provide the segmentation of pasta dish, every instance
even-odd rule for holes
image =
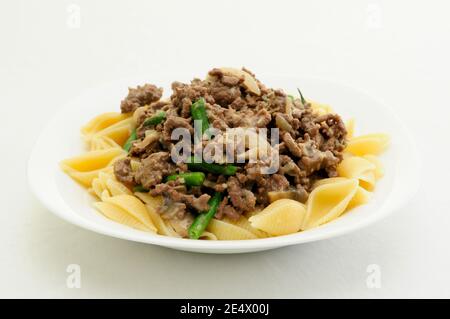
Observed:
[[[367,203],[378,179],[383,176],[383,167],[377,156],[387,148],[389,141],[388,135],[379,133],[354,136],[354,119],[345,121],[329,106],[305,98],[300,90],[287,94],[283,90],[266,87],[248,69],[214,68],[202,79],[195,78],[189,83],[173,82],[171,96],[163,98],[163,89],[150,83],[130,89],[120,104],[120,112],[111,112],[98,115],[80,129],[87,148],[86,153],[61,161],[61,168],[95,197],[94,206],[99,213],[114,221],[138,230],[160,235],[199,240],[243,240],[285,235],[307,230],[332,221],[355,207]]]

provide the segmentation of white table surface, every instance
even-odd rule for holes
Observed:
[[[368,0],[340,1],[135,1],[93,1],[81,0],[13,1],[0,2],[0,92],[1,136],[0,297],[57,297],[61,298],[124,297],[199,298],[264,297],[268,298],[345,297],[450,297],[450,189],[449,185],[450,87],[450,26],[448,1],[390,1]],[[107,237],[75,227],[55,217],[33,197],[27,185],[26,166],[30,151],[38,134],[48,119],[63,104],[87,89],[114,79],[157,72],[188,72],[201,77],[209,67],[222,66],[246,66],[264,78],[264,74],[289,74],[320,77],[346,83],[366,90],[396,108],[414,134],[423,158],[423,176],[421,190],[409,204],[381,222],[352,234],[329,240],[259,253],[239,255],[205,255],[186,253]],[[78,264],[81,268],[81,289],[69,289],[66,284],[68,264]],[[366,269],[375,263],[381,272],[381,288],[368,288]],[[81,19],[79,27],[69,17],[78,7]]]

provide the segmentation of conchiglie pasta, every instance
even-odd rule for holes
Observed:
[[[346,209],[346,211],[347,211],[353,208],[364,204],[368,202],[370,198],[371,194],[370,192],[359,186],[358,185],[357,191],[356,191],[354,196],[353,197],[350,201]],[[342,177],[335,177],[333,178],[328,178],[320,180],[315,183],[314,184],[314,189],[322,185],[345,181],[349,179]]]
[[[128,114],[124,114],[116,112],[107,112],[109,113],[104,113],[97,116],[90,121],[84,126],[82,127],[81,132],[84,137],[88,138],[94,134],[114,124],[122,121],[126,119],[131,116]]]
[[[375,168],[374,170],[368,171],[365,172],[358,177],[360,186],[364,188],[369,191],[373,191],[375,187],[376,182],[375,173]]]
[[[147,227],[137,219],[131,215],[123,209],[117,206],[110,203],[104,202],[98,202],[94,203],[94,207],[99,211],[105,216],[110,219],[121,224],[140,230],[148,232],[152,230]]]
[[[146,204],[152,207],[156,210],[163,205],[163,197],[161,196],[151,196],[150,194],[146,193],[139,192],[135,192],[134,195],[144,202]]]
[[[106,191],[109,195],[109,191],[106,189],[106,185],[102,182],[102,180],[98,178],[95,178],[92,182],[92,188],[93,192],[97,197],[101,199],[102,197],[103,192]]]
[[[112,196],[111,195],[108,190],[105,189],[102,193],[100,199],[104,202],[108,201],[106,200],[108,199]]]
[[[119,145],[123,145],[129,137],[134,127],[134,123],[132,118],[128,118],[123,120],[96,133],[92,138],[93,139],[100,137],[107,137],[109,138]]]
[[[119,149],[108,149],[106,150],[101,150],[88,152],[82,155],[67,159],[62,161],[61,165],[77,171],[84,172],[92,171],[104,168],[110,164],[110,163],[119,156],[126,154],[123,150]]]
[[[304,230],[312,228],[328,222],[338,217],[343,213],[354,196],[358,188],[358,181],[355,179],[348,179],[319,186],[312,191],[308,199],[306,206],[306,215],[301,229]]]
[[[90,187],[94,179],[98,176],[101,171],[107,170],[108,166],[116,159],[125,155],[124,151],[120,149],[109,149],[107,150],[102,150],[89,152],[83,155],[64,160],[60,164],[61,169],[74,179],[86,187]]]
[[[346,211],[348,211],[356,207],[367,203],[370,199],[372,194],[370,192],[359,186],[358,185],[357,191],[356,191],[354,196],[353,197],[350,201],[346,209]]]
[[[106,183],[106,185],[109,191],[112,196],[123,195],[132,195],[132,193],[126,186],[112,178],[109,178]]]
[[[121,208],[127,212],[142,223],[153,232],[157,232],[157,230],[153,223],[145,206],[139,199],[133,196],[129,195],[120,195],[112,197],[106,199],[106,202],[117,206]]]
[[[218,238],[212,233],[205,231],[204,231],[200,237],[200,239],[207,240],[218,240]]]
[[[89,187],[91,186],[94,179],[97,178],[98,174],[101,170],[97,170],[88,172],[80,172],[61,165],[62,170],[67,174],[73,179],[85,187]]]
[[[381,154],[387,147],[389,143],[389,136],[381,133],[375,134],[369,134],[352,138],[348,142],[348,144],[345,151],[353,154],[358,156],[369,155],[367,154],[377,155]]]
[[[166,224],[159,214],[158,215],[157,211],[152,205],[146,204],[145,206],[150,217],[157,230],[157,233],[161,235],[172,237],[177,237],[177,238],[181,237],[170,225]]]
[[[276,236],[284,235],[294,233],[299,231],[304,220],[306,212],[305,207],[302,203],[289,199],[281,199],[274,202],[268,206],[259,213],[250,217],[249,221],[253,227],[261,230],[271,235]]]
[[[359,179],[361,186],[369,190],[373,190],[375,183],[375,177],[374,172],[376,168],[375,164],[364,158],[355,156],[346,157],[338,166],[337,171],[339,176],[352,179],[352,178]]]
[[[212,219],[207,228],[207,231],[215,235],[218,240],[237,240],[256,239],[258,238],[255,234],[245,229],[230,223],[220,220]]]
[[[383,177],[384,175],[384,170],[383,165],[379,159],[376,156],[372,155],[364,155],[363,157],[375,165],[374,175],[377,180]]]
[[[260,230],[253,227],[247,218],[243,216],[239,216],[241,217],[237,220],[232,220],[228,218],[224,218],[223,220],[227,222],[247,230],[255,235],[259,238],[264,238],[270,236],[265,232]]]
[[[317,180],[313,185],[313,189],[314,189],[322,185],[338,182],[347,180],[347,178],[345,177],[330,177],[332,178],[328,178]]]
[[[115,142],[115,141],[110,138],[106,136],[96,136],[91,139],[90,148],[91,151],[108,149],[111,148],[121,148],[121,146]]]

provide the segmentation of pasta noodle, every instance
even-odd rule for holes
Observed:
[[[126,155],[123,150],[114,148],[112,149],[93,151],[87,153],[83,155],[64,160],[60,164],[61,169],[74,179],[86,187],[90,187],[94,179],[98,176],[100,172],[108,170],[108,168],[116,159]]]
[[[157,212],[154,207],[150,206],[152,205],[147,204],[146,206],[145,204],[148,213],[153,223],[156,227],[157,229],[157,233],[163,235],[171,237],[181,237],[170,225],[166,224],[159,214]]]
[[[369,155],[364,155],[363,157],[375,165],[374,176],[375,174],[375,179],[377,180],[383,177],[384,175],[384,170],[383,166],[381,162],[376,156],[368,154]]]
[[[370,161],[362,157],[351,156],[346,158],[338,165],[337,170],[339,176],[349,178],[354,178],[359,180],[361,186],[369,190],[373,190],[375,183],[375,175],[376,165]]]
[[[358,188],[358,181],[355,179],[348,179],[321,185],[313,190],[308,198],[306,210],[306,216],[302,226],[302,230],[310,229],[330,221],[338,217],[343,213],[354,196]]]
[[[246,230],[247,230],[255,235],[259,238],[264,238],[269,236],[267,233],[252,226],[252,225],[246,217],[242,216],[237,220],[236,221],[225,217],[224,220],[229,223],[233,224]]]
[[[358,206],[365,204],[370,200],[371,194],[370,192],[359,186],[358,187],[353,197],[350,201],[346,209],[346,211],[348,211]]]
[[[112,196],[123,195],[132,195],[132,193],[127,187],[120,183],[116,181],[112,178],[109,178],[106,183],[106,185],[109,191]]]
[[[350,210],[351,209],[364,204],[368,202],[370,198],[371,194],[371,193],[360,186],[358,186],[357,189],[356,193],[350,201],[346,209],[346,211]],[[318,181],[314,184],[314,188],[316,188],[322,185],[345,181],[347,180],[347,178],[341,177],[334,177],[336,178],[331,178],[323,179]]]
[[[158,234],[173,237],[181,237],[173,228],[170,224],[165,222],[157,212],[158,207],[162,205],[163,200],[161,196],[154,197],[149,195],[148,193],[141,193],[137,192],[133,194],[138,198],[143,202],[144,202],[148,212],[153,222],[157,229]]]
[[[233,224],[222,220],[212,219],[207,227],[207,231],[215,235],[218,240],[236,240],[255,239],[259,238],[255,234],[243,228],[237,226]]]
[[[130,135],[132,130],[134,127],[134,122],[132,118],[128,118],[119,122],[118,122],[113,125],[106,128],[92,135],[92,140],[99,137],[104,138],[106,137],[112,140],[119,145],[123,145]]]
[[[250,217],[249,221],[253,227],[262,230],[271,235],[276,236],[284,235],[294,233],[299,231],[303,222],[306,213],[304,205],[295,200],[287,199],[281,199],[274,202],[268,206],[259,213]]]
[[[152,196],[147,193],[136,192],[135,195],[137,197],[143,201],[146,204],[152,207],[156,210],[156,209],[162,205],[163,201],[163,200],[162,196]]]
[[[218,240],[218,239],[214,234],[210,232],[204,231],[200,237],[200,239],[209,240]]]
[[[110,197],[105,200],[106,202],[117,206],[121,208],[145,225],[148,228],[154,232],[157,232],[157,230],[149,216],[147,209],[143,203],[137,198],[133,196],[129,195],[119,195],[117,196]]]
[[[379,134],[369,134],[352,138],[350,139],[346,148],[346,151],[358,156],[368,155],[369,154],[374,155],[378,155],[384,151],[387,147],[389,143],[389,137],[385,134],[377,133]]]
[[[61,162],[61,165],[79,172],[85,172],[92,171],[104,168],[108,166],[113,160],[122,155],[126,155],[124,151],[120,149],[108,149],[106,150],[92,151],[79,156],[68,159]]]
[[[84,137],[88,139],[93,135],[106,128],[116,123],[125,120],[130,116],[128,114],[124,114],[116,112],[107,112],[109,113],[104,113],[97,116],[90,121],[86,125],[82,127],[81,132]]]
[[[140,230],[150,232],[153,230],[146,226],[137,219],[132,216],[125,210],[117,206],[107,202],[97,202],[93,205],[104,215],[108,218],[121,224]]]
[[[91,151],[108,149],[111,148],[117,148],[121,149],[121,146],[115,142],[115,141],[110,138],[106,136],[94,136],[91,140],[90,149]]]

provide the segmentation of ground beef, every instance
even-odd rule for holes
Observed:
[[[191,195],[186,194],[186,188],[184,185],[180,185],[178,181],[169,181],[171,182],[163,183],[156,185],[154,189],[150,192],[152,196],[162,195],[174,202],[183,203],[195,209],[196,211],[201,212],[208,210],[208,202],[211,196],[207,194],[203,194],[198,197]]]
[[[233,206],[241,212],[249,212],[255,209],[256,202],[256,198],[254,194],[249,190],[242,187],[242,186],[236,177],[231,177],[228,179],[227,188],[229,197]]]
[[[227,217],[233,220],[237,220],[239,219],[241,215],[236,210],[233,206],[228,204],[229,200],[228,197],[225,197],[220,204],[214,218],[221,219],[224,217]]]
[[[137,183],[148,189],[150,189],[154,186],[162,182],[164,177],[175,172],[175,165],[170,161],[170,154],[166,152],[158,152],[152,154],[146,158],[142,160],[141,164],[136,172],[135,179]]]
[[[239,116],[240,120],[238,124],[234,127],[240,127],[261,128],[266,127],[271,121],[272,118],[270,113],[265,109],[261,109],[258,111],[254,111],[250,109],[248,109]]]
[[[186,84],[178,82],[173,82],[172,87],[173,93],[170,98],[173,104],[182,115],[182,116],[186,117],[190,116],[190,107],[188,110],[188,106],[200,98],[200,97],[204,97],[206,101],[210,103],[214,103],[214,99],[209,95],[207,84],[195,78],[190,84]]]
[[[120,159],[115,162],[114,165],[114,173],[118,181],[119,181],[126,185],[133,185],[134,183],[134,175],[132,171],[130,158],[123,158],[125,159]]]
[[[245,79],[232,76],[225,76],[220,69],[214,69],[209,72],[211,79],[209,87],[209,94],[214,98],[215,102],[221,106],[225,107],[233,103],[237,99],[241,98],[241,90],[240,85]]]
[[[163,130],[163,141],[167,144],[171,144],[172,140],[171,138],[172,132],[174,129],[179,128],[184,128],[188,130],[192,136],[193,132],[194,134],[194,128],[192,127],[190,119],[188,119],[176,116],[169,116],[164,123]]]
[[[306,172],[300,169],[300,168],[292,159],[292,158],[286,155],[280,155],[280,167],[278,171],[279,174],[293,178],[295,184],[303,184],[303,181],[306,176]]]
[[[163,89],[151,84],[146,84],[142,86],[137,86],[137,88],[129,88],[129,92],[127,96],[121,103],[121,109],[122,113],[126,113],[133,112],[138,108],[151,103],[157,101],[162,97]]]
[[[114,166],[114,172],[118,180],[129,186],[141,185],[149,189],[151,195],[163,195],[164,204],[160,211],[162,217],[176,224],[183,236],[187,235],[187,228],[192,222],[194,214],[208,209],[208,201],[214,192],[222,192],[223,198],[215,217],[237,219],[242,214],[265,206],[269,203],[268,192],[284,192],[302,202],[306,201],[315,181],[322,178],[337,176],[336,168],[342,159],[342,153],[346,145],[346,131],[342,119],[336,114],[319,115],[312,110],[311,105],[299,98],[288,97],[282,90],[269,88],[255,79],[260,91],[259,95],[248,92],[244,84],[244,77],[230,75],[218,69],[212,69],[205,80],[195,79],[188,83],[173,82],[171,99],[161,100],[162,90],[151,84],[147,84],[130,90],[128,95],[122,102],[121,109],[125,113],[134,111],[133,118],[137,125],[137,135],[138,139],[134,142],[127,158],[117,161]],[[191,115],[191,105],[200,98],[205,98],[207,115],[210,126],[223,131],[229,128],[247,127],[254,128],[280,129],[280,143],[273,148],[279,152],[279,170],[270,175],[262,174],[261,169],[268,165],[261,161],[254,163],[247,162],[235,164],[240,168],[235,176],[208,174],[202,186],[187,187],[178,181],[164,182],[165,176],[189,171],[188,166],[182,163],[173,163],[170,154],[175,142],[171,140],[172,131],[177,128],[187,128],[192,135],[194,131]],[[166,113],[165,121],[152,127],[144,127],[143,122],[161,109]],[[135,173],[131,168],[131,158],[141,163]],[[225,142],[220,140],[203,140],[202,145]],[[149,128],[157,133],[151,138],[147,138]],[[253,75],[250,71],[245,70],[248,74]]]
[[[159,100],[143,107],[138,108],[134,113],[133,116],[134,120],[135,119],[137,126],[138,127],[142,129],[146,127],[142,127],[143,122],[148,118],[154,115],[159,111],[161,110],[166,112],[167,113],[172,114],[174,110],[173,104],[172,106],[170,102],[171,101],[163,100]]]
[[[301,158],[303,154],[302,150],[295,140],[293,138],[290,133],[286,132],[283,134],[282,135],[282,139],[285,144],[285,145],[291,153],[293,155],[296,157]]]
[[[322,144],[321,142],[320,149],[323,151],[330,151],[336,154],[340,153],[344,150],[346,146],[346,142],[345,137],[347,133],[345,126],[340,116],[336,114],[326,114],[314,120],[321,125],[319,130],[321,134],[324,138]]]
[[[149,136],[144,136],[142,140],[139,140],[133,143],[131,148],[130,151],[130,155],[134,157],[146,158],[147,157],[158,149],[159,149],[159,144],[158,142],[160,137],[158,133],[154,132],[153,133],[148,135]]]
[[[288,190],[290,184],[287,178],[283,175],[278,173],[269,175],[270,174],[263,174],[262,169],[266,166],[261,163],[250,163],[245,166],[245,173],[238,175],[238,179],[241,183],[248,184],[248,182],[255,182],[255,190],[256,200],[257,204],[264,205],[268,204],[268,200],[267,193],[271,191],[284,191]]]

